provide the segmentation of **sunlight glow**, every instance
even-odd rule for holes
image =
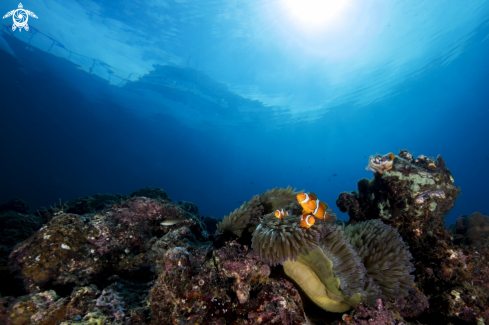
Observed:
[[[296,22],[304,27],[315,27],[329,25],[341,19],[342,14],[344,14],[348,5],[349,0],[283,0],[284,6],[288,13],[293,17]]]

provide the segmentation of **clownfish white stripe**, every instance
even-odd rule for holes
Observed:
[[[306,223],[308,226],[312,226],[312,224],[308,222],[309,217],[308,219],[309,216],[310,215],[306,216],[306,220],[305,218]]]
[[[316,204],[317,204],[316,208],[313,213],[313,215],[317,215],[315,214],[317,213],[320,206],[320,201],[318,200],[316,200]]]
[[[309,201],[309,195],[307,193],[303,193],[305,194],[305,198],[301,203],[300,201],[301,205],[303,203],[305,203]]]

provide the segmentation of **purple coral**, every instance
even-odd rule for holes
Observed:
[[[396,308],[398,309],[401,316],[408,318],[414,318],[420,315],[429,307],[429,302],[427,297],[421,292],[413,286],[409,290],[409,294],[406,296],[399,299],[396,304]]]
[[[376,307],[370,306],[365,306],[361,304],[351,313],[351,317],[345,314],[343,317],[343,321],[347,324],[356,325],[387,325],[385,324],[394,325],[400,325],[404,323],[398,321],[388,310],[384,308],[383,303],[381,299],[376,299]]]

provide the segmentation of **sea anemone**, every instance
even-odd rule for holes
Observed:
[[[369,221],[343,227],[320,220],[312,227],[307,229],[299,226],[299,218],[293,215],[278,219],[272,213],[266,215],[253,233],[252,246],[255,252],[267,263],[273,265],[282,263],[285,272],[305,293],[312,301],[325,310],[333,312],[344,312],[362,302],[371,302],[379,298],[398,298],[406,295],[414,279],[410,274],[414,269],[410,261],[412,257],[396,229],[386,225],[377,220]]]
[[[248,202],[243,203],[240,207],[228,215],[223,218],[223,221],[217,224],[217,233],[231,232],[237,236],[241,237],[244,230],[249,228],[254,229],[258,224],[263,213],[264,209],[260,201],[260,195],[256,195]]]
[[[340,281],[340,288],[343,294],[347,296],[352,296],[362,291],[364,287],[366,270],[361,259],[353,248],[346,240],[340,226],[333,226],[329,227],[324,227],[322,237],[319,243],[319,246],[333,263],[333,270],[334,274]]]
[[[236,236],[241,237],[244,230],[248,229],[252,232],[260,222],[260,218],[264,215],[273,212],[278,209],[283,208],[289,209],[298,214],[300,213],[300,207],[296,200],[296,196],[298,192],[295,192],[296,189],[289,186],[286,188],[276,188],[269,190],[262,194],[253,196],[251,200],[242,204],[239,208],[223,218],[223,221],[217,225],[217,233],[220,234],[226,232],[226,231],[234,233]]]
[[[286,274],[296,282],[310,299],[320,307],[328,311],[335,312],[344,312],[359,304],[361,300],[361,293],[364,287],[366,270],[356,252],[350,244],[348,244],[344,238],[342,230],[340,226],[323,223],[321,230],[321,237],[316,248],[305,254],[298,255],[297,261],[288,260],[283,263],[283,267]]]
[[[279,188],[277,187],[271,190],[268,190],[260,196],[260,201],[264,208],[264,214],[267,214],[283,207],[292,203],[296,203],[297,201],[296,197],[299,192],[296,192],[296,188],[292,188],[290,185],[286,188]]]
[[[294,215],[285,216],[283,219],[276,218],[272,212],[263,217],[262,221],[257,227],[253,233],[252,246],[256,254],[258,254],[265,263],[272,265],[276,265],[288,259],[295,260],[299,254],[304,254],[316,247],[320,237],[322,228],[320,227],[314,227],[307,229],[300,226],[300,220],[298,216]]]
[[[345,239],[351,244],[356,251],[367,271],[366,275],[367,279],[366,286],[362,295],[362,301],[373,301],[378,298],[386,299],[397,298],[407,295],[409,289],[412,285],[414,281],[414,276],[409,274],[415,269],[411,262],[412,256],[403,240],[398,233],[396,229],[385,224],[378,220],[370,220],[365,222],[361,222],[354,225],[349,225],[344,228]]]

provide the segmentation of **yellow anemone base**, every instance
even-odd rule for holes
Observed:
[[[297,261],[288,260],[283,263],[283,267],[286,274],[295,281],[310,299],[321,308],[327,311],[341,313],[349,310],[360,302],[361,294],[359,293],[349,298],[345,297],[339,289],[340,281],[335,277],[332,270],[333,264],[319,247],[307,254],[300,255]]]

